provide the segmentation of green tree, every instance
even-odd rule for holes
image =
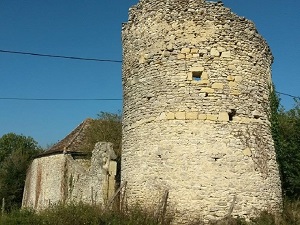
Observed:
[[[22,202],[22,198],[23,192],[26,176],[26,172],[32,160],[35,156],[41,152],[41,148],[37,144],[37,143],[33,138],[15,134],[13,133],[9,133],[4,135],[0,138],[0,199],[5,198],[6,208],[8,211],[13,207],[20,207]]]
[[[92,151],[96,143],[102,141],[109,142],[113,143],[114,149],[118,157],[122,156],[121,155],[121,151],[122,131],[122,117],[120,113],[99,112],[97,119],[93,120],[89,128],[86,133],[86,139],[84,144],[83,145],[83,150],[86,151]]]
[[[281,110],[278,113],[279,140],[279,144],[277,154],[279,165],[281,169],[281,173],[283,189],[287,197],[292,198],[299,198],[300,196],[300,141],[300,102],[295,100],[296,106],[292,109],[287,111]]]

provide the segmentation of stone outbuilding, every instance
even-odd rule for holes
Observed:
[[[36,210],[40,210],[51,206],[49,205],[72,202],[81,202],[91,204],[98,204],[105,205],[115,192],[115,186],[116,164],[115,160],[116,156],[114,153],[112,143],[100,142],[96,144],[94,150],[90,153],[82,152],[82,145],[86,137],[86,131],[90,125],[93,119],[87,119],[61,141],[48,150],[35,158],[27,172],[22,204],[23,207],[32,208]]]
[[[123,132],[122,155],[122,180],[127,182],[126,196],[129,204],[139,203],[145,206],[156,205],[165,193],[169,192],[168,209],[174,212],[177,224],[183,224],[200,217],[205,220],[218,220],[230,215],[248,218],[256,216],[261,210],[276,211],[280,209],[282,200],[280,180],[273,140],[271,134],[269,117],[270,113],[269,96],[271,85],[271,66],[273,59],[269,46],[250,21],[233,13],[220,2],[210,2],[202,0],[142,0],[130,9],[128,22],[123,24],[122,32],[123,50]]]

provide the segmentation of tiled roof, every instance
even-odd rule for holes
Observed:
[[[48,150],[39,155],[38,157],[41,157],[49,155],[64,153],[75,152],[80,152],[82,148],[82,142],[83,144],[86,137],[86,131],[93,121],[93,119],[88,118],[80,124],[69,134],[63,139],[53,146]]]

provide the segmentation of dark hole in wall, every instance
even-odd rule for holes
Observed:
[[[234,116],[236,115],[236,110],[235,109],[231,109],[231,112],[228,113],[229,119],[229,121],[232,121]]]
[[[258,115],[254,115],[255,120],[256,119],[259,119],[261,117]]]
[[[192,79],[195,81],[201,81],[202,72],[198,71],[194,71],[193,73],[192,71]]]

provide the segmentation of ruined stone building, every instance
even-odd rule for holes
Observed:
[[[137,201],[144,206],[156,205],[166,191],[169,192],[168,209],[174,212],[176,220],[179,224],[197,218],[208,220],[222,219],[228,215],[250,218],[262,210],[277,211],[281,204],[281,187],[273,140],[271,135],[269,116],[270,112],[269,95],[271,83],[271,66],[273,59],[270,49],[266,42],[258,33],[252,22],[233,13],[220,2],[206,2],[202,0],[141,0],[130,9],[128,22],[124,24],[122,29],[123,51],[123,127],[122,180],[128,182],[126,192],[128,204],[132,204]]]
[[[115,189],[116,162],[113,160],[116,158],[111,143],[101,142],[97,143],[91,154],[82,151],[82,145],[86,137],[86,131],[93,120],[87,119],[82,123],[65,138],[47,151],[35,158],[27,172],[22,204],[23,207],[31,208],[37,210],[43,209],[55,204],[74,202],[81,202],[91,204],[106,204],[109,199],[113,196]]]

